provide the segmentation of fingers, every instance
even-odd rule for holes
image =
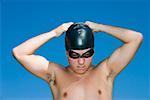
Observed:
[[[75,22],[68,22],[68,25],[71,25]]]
[[[93,22],[89,21],[86,21],[85,24],[87,25],[89,25]]]
[[[92,30],[94,32],[96,32],[96,23],[90,21],[86,21],[85,24],[89,26]]]
[[[93,22],[89,21],[86,21],[85,24],[88,25],[92,30],[93,28]]]
[[[62,24],[64,31],[67,31],[69,27],[73,24],[73,22],[70,22]]]
[[[64,23],[58,27],[54,30],[56,33],[56,37],[60,36],[62,34],[66,31],[67,31],[69,27],[74,23],[72,22],[67,22],[69,23]]]
[[[68,30],[69,27],[73,24],[75,23],[73,22],[66,22],[68,23],[64,23],[57,28],[55,30],[57,34],[57,36],[59,36]],[[89,26],[92,30],[93,32],[95,29],[95,23],[90,21],[86,21],[85,24]]]

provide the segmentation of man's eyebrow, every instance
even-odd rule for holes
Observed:
[[[82,55],[90,51],[92,51],[92,49],[90,49],[88,50],[82,54]],[[71,52],[79,54],[80,53],[74,52],[76,51],[71,50]]]
[[[82,54],[83,55],[87,53],[88,52],[92,51],[92,49],[89,50]]]
[[[71,50],[72,53],[80,54],[76,52]]]

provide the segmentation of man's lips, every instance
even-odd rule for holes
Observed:
[[[78,70],[85,70],[87,68],[84,66],[78,66]]]
[[[78,66],[79,69],[87,68],[85,66]]]

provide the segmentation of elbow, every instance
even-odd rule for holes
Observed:
[[[129,42],[136,42],[141,43],[143,41],[143,37],[142,33],[130,30],[128,30],[127,33],[128,33],[130,38]]]
[[[131,43],[132,41],[136,42],[135,41],[139,43],[141,43],[143,41],[143,37],[142,33],[134,31],[129,30],[128,32],[130,35],[133,34],[131,39]]]
[[[15,58],[17,53],[16,51],[16,48],[13,48],[11,53]]]
[[[142,33],[138,32],[137,33],[136,42],[137,40],[140,44],[143,40],[143,36]]]
[[[15,49],[17,48],[13,48],[12,50],[12,54],[15,58],[19,58],[19,52]]]

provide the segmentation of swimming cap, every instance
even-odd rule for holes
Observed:
[[[94,38],[93,34],[92,29],[88,27],[89,26],[83,23],[75,23],[71,25],[66,32],[65,40],[65,44],[66,50],[72,49],[75,50],[81,50],[89,48],[93,48],[94,46]]]

